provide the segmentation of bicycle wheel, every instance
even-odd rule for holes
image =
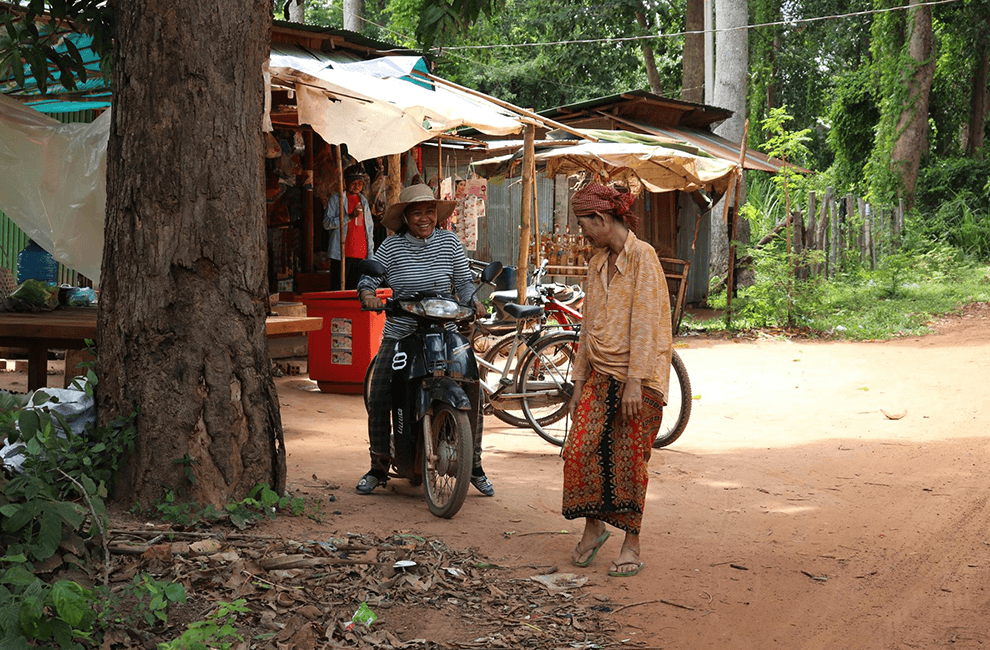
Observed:
[[[459,510],[465,498],[470,480],[473,458],[472,430],[467,414],[446,404],[438,404],[432,417],[430,429],[423,432],[426,437],[424,448],[423,462],[424,491],[428,507],[433,514],[442,518],[450,518]]]
[[[685,366],[680,356],[673,349],[671,360],[671,374],[668,391],[667,404],[664,408],[664,415],[659,433],[653,445],[654,448],[661,448],[669,445],[678,439],[684,431],[690,416],[693,401],[691,383]],[[676,419],[668,420],[668,416],[676,413]]]
[[[557,446],[562,446],[570,425],[568,407],[574,390],[571,375],[579,338],[578,333],[566,332],[543,337],[535,342],[527,355],[521,369],[519,383],[523,412],[530,426],[545,440]]]
[[[498,339],[483,357],[484,361],[496,367],[493,371],[483,364],[479,364],[479,378],[497,390],[500,385],[499,380],[503,376],[515,382],[516,370],[526,349],[521,343],[514,358],[509,358],[512,344],[516,333],[511,333]],[[491,406],[493,414],[502,421],[514,427],[529,427],[527,421],[523,413],[521,404],[517,400],[511,401],[507,400],[505,404],[497,404],[488,398],[487,404]],[[503,371],[507,364],[509,368],[508,373],[504,375]],[[510,386],[507,391],[511,392],[514,387]]]

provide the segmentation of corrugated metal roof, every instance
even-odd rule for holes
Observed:
[[[718,158],[738,163],[741,150],[741,143],[736,143],[705,130],[688,127],[656,126],[637,124],[638,127],[651,134],[674,138],[692,145]],[[803,173],[814,173],[809,170],[795,165],[789,165],[782,160],[771,158],[760,152],[747,147],[743,168],[749,170],[755,170],[776,173],[786,166]]]

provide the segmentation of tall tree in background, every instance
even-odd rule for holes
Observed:
[[[906,99],[900,110],[896,125],[896,138],[892,153],[892,164],[900,175],[903,192],[902,196],[911,203],[922,156],[928,152],[928,118],[929,94],[932,84],[935,65],[933,55],[931,6],[916,6],[908,9],[907,24],[907,47],[909,66],[905,73]]]
[[[361,18],[362,14],[362,0],[343,0],[343,29],[356,32],[361,32],[362,22]]]
[[[704,103],[705,81],[704,20],[704,0],[687,0],[685,12],[684,32],[698,32],[684,36],[684,46],[682,60],[681,99],[688,102],[699,103]]]
[[[734,115],[714,129],[717,134],[734,142],[741,142],[746,116],[746,103],[748,72],[748,3],[744,0],[715,0],[715,86],[711,104],[732,111]],[[728,237],[722,209],[718,206],[710,212],[712,234],[709,267],[713,275],[724,275],[728,268]]]

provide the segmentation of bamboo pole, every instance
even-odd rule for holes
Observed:
[[[733,176],[734,186],[734,196],[733,203],[735,207],[733,215],[730,244],[730,250],[727,283],[726,325],[730,324],[731,316],[731,302],[734,285],[734,269],[736,257],[736,240],[738,233],[739,205],[739,196],[747,148],[749,121],[748,118],[744,124],[744,130],[741,143],[738,172]],[[726,209],[730,203],[726,199]]]
[[[344,290],[346,286],[345,255],[345,222],[346,202],[342,153],[341,149],[343,145],[336,145],[336,155],[340,188],[340,204],[338,218],[339,250],[340,258],[340,290]]]
[[[393,154],[388,156],[388,167],[389,171],[386,192],[386,205],[389,206],[398,203],[402,187],[401,170],[401,154]]]
[[[524,138],[524,152],[522,181],[519,249],[516,284],[517,294],[517,302],[522,305],[527,304],[527,292],[528,248],[531,231],[531,223],[533,192],[533,180],[535,176],[535,126],[529,125],[525,127]]]
[[[541,244],[540,224],[538,207],[536,177],[535,172],[532,179],[533,189],[533,216],[532,221],[534,225],[533,237],[534,239],[534,250],[535,264],[537,269],[541,264],[540,242]]]
[[[413,74],[425,77],[436,83],[440,83],[464,93],[478,97],[523,116],[530,118],[540,124],[562,130],[568,133],[597,143],[598,138],[581,132],[567,125],[542,116],[532,111],[516,106],[483,93],[460,85],[440,77],[414,70]]]
[[[314,240],[314,184],[313,186],[314,176],[313,131],[307,128],[303,133],[305,150],[303,164],[304,173],[302,206],[303,210],[303,272],[313,272]]]

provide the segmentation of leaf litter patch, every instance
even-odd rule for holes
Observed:
[[[186,588],[187,604],[170,609],[166,628],[151,630],[115,630],[108,648],[145,648],[178,637],[189,623],[205,619],[218,602],[244,599],[250,612],[239,616],[236,623],[244,640],[233,649],[276,648],[283,650],[310,650],[318,648],[441,648],[460,649],[503,648],[592,648],[613,645],[620,628],[607,614],[613,609],[582,589],[586,579],[552,569],[533,576],[533,566],[498,566],[474,549],[452,549],[441,540],[408,533],[385,537],[348,533],[323,540],[298,541],[263,535],[182,532],[164,528],[146,528],[112,531],[109,548],[113,555],[111,583],[122,586],[140,573],[150,573],[156,580],[180,582]]]

